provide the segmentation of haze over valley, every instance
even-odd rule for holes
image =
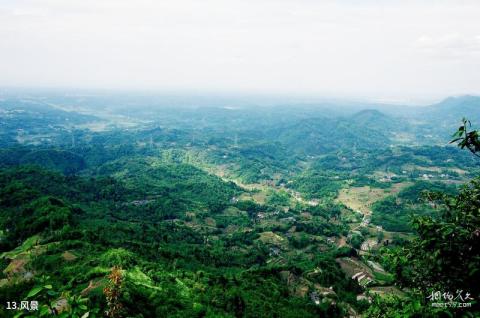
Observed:
[[[0,5],[0,317],[123,318],[341,318],[480,317],[480,2],[476,0],[340,0],[160,0],[1,0]]]
[[[403,245],[416,236],[410,215],[434,215],[437,208],[420,199],[422,191],[431,190],[454,194],[480,170],[476,157],[448,143],[465,116],[479,123],[480,96],[450,97],[433,105],[417,107],[346,101],[301,101],[281,102],[270,98],[248,99],[231,96],[171,96],[97,92],[29,91],[18,90],[2,94],[0,102],[1,182],[3,272],[2,287],[5,292],[16,285],[20,294],[43,273],[50,273],[52,284],[91,299],[102,292],[111,266],[121,266],[130,298],[121,299],[127,313],[136,313],[139,300],[155,297],[153,303],[143,305],[141,312],[149,316],[176,313],[182,316],[239,312],[247,316],[276,313],[282,316],[291,314],[292,306],[306,315],[358,315],[376,295],[406,297],[406,292],[378,256],[382,248]],[[166,303],[156,290],[170,293],[177,305]],[[236,295],[211,304],[225,290],[231,290]],[[51,300],[61,311],[62,296]],[[208,294],[197,291],[209,287]],[[284,296],[273,294],[277,288]],[[227,283],[217,283],[221,276]],[[258,303],[261,294],[266,299]]]

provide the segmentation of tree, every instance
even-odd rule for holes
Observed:
[[[466,148],[476,156],[480,158],[480,142],[479,133],[477,130],[467,131],[471,126],[471,122],[465,118],[462,120],[462,124],[454,135],[453,134],[454,139],[449,143],[458,143],[458,146],[462,149]]]
[[[463,187],[457,196],[453,196],[440,192],[423,192],[423,198],[436,206],[436,215],[418,216],[413,219],[412,225],[419,236],[402,247],[384,250],[384,259],[387,266],[394,273],[399,284],[411,289],[410,302],[414,306],[405,306],[405,299],[388,299],[389,306],[397,306],[401,309],[409,308],[407,315],[438,315],[442,312],[447,315],[457,315],[474,316],[480,314],[477,301],[480,295],[480,228],[480,177],[477,177]],[[472,308],[452,308],[433,309],[427,299],[428,294],[437,291],[441,293],[468,293],[472,299]],[[476,157],[480,151],[480,144],[478,131],[467,131],[470,124],[469,120],[463,119],[463,124],[455,134],[455,139],[451,142],[458,142],[458,147],[469,149]],[[385,304],[377,298],[368,312],[371,316],[388,317],[387,315],[376,315]]]

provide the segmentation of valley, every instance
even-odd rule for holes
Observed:
[[[44,305],[50,303],[61,312],[79,296],[86,305],[82,312],[96,313],[106,308],[104,288],[109,285],[113,269],[121,271],[124,282],[121,300],[125,315],[132,317],[362,317],[377,300],[395,296],[402,301],[410,299],[411,289],[397,280],[398,274],[383,253],[403,247],[419,236],[411,218],[435,216],[442,208],[422,198],[429,190],[456,196],[464,185],[480,173],[480,163],[474,156],[447,143],[462,117],[450,117],[437,126],[421,119],[436,116],[468,101],[465,115],[475,120],[480,99],[470,96],[450,99],[417,112],[399,114],[394,105],[356,104],[343,113],[335,112],[336,104],[326,103],[271,106],[245,105],[238,101],[204,100],[205,105],[187,105],[174,98],[89,96],[77,97],[56,93],[33,97],[3,96],[0,102],[0,271],[0,296],[4,299],[30,299],[33,290]],[[135,113],[117,105],[118,99],[136,108]],[[2,308],[0,314],[6,316],[11,314]]]

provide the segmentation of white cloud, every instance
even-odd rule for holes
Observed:
[[[419,49],[434,56],[446,58],[465,58],[475,56],[480,57],[480,35],[470,35],[468,36],[460,34],[445,34],[445,35],[434,37],[424,35],[417,39],[416,44]]]
[[[474,70],[479,66],[478,52],[480,23],[480,3],[476,1],[334,1],[290,0],[156,0],[3,0],[0,6],[0,85],[25,85],[89,87],[121,87],[196,90],[251,91],[271,93],[280,92],[327,95],[343,95],[395,99],[465,93],[480,93],[480,72]]]

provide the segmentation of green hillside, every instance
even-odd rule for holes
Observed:
[[[0,299],[11,302],[0,307],[1,317],[84,317],[133,317],[393,317],[400,311],[404,317],[473,316],[479,313],[476,301],[468,309],[433,308],[426,296],[434,290],[463,289],[478,299],[478,229],[478,179],[480,163],[475,155],[447,143],[455,129],[429,123],[429,118],[421,112],[398,115],[370,105],[346,103],[340,112],[335,103],[283,105],[257,104],[247,102],[200,99],[197,106],[189,99],[149,97],[90,97],[82,99],[51,95],[46,100],[57,107],[45,107],[45,96],[27,112],[11,112],[25,103],[14,98],[0,101],[0,141],[3,147],[0,151]],[[38,301],[40,311],[7,309],[15,301]],[[478,98],[468,97],[464,103],[453,103],[470,115]],[[450,112],[451,101],[421,111]],[[137,108],[114,107],[122,99]],[[82,114],[66,110],[75,106],[82,107]]]

